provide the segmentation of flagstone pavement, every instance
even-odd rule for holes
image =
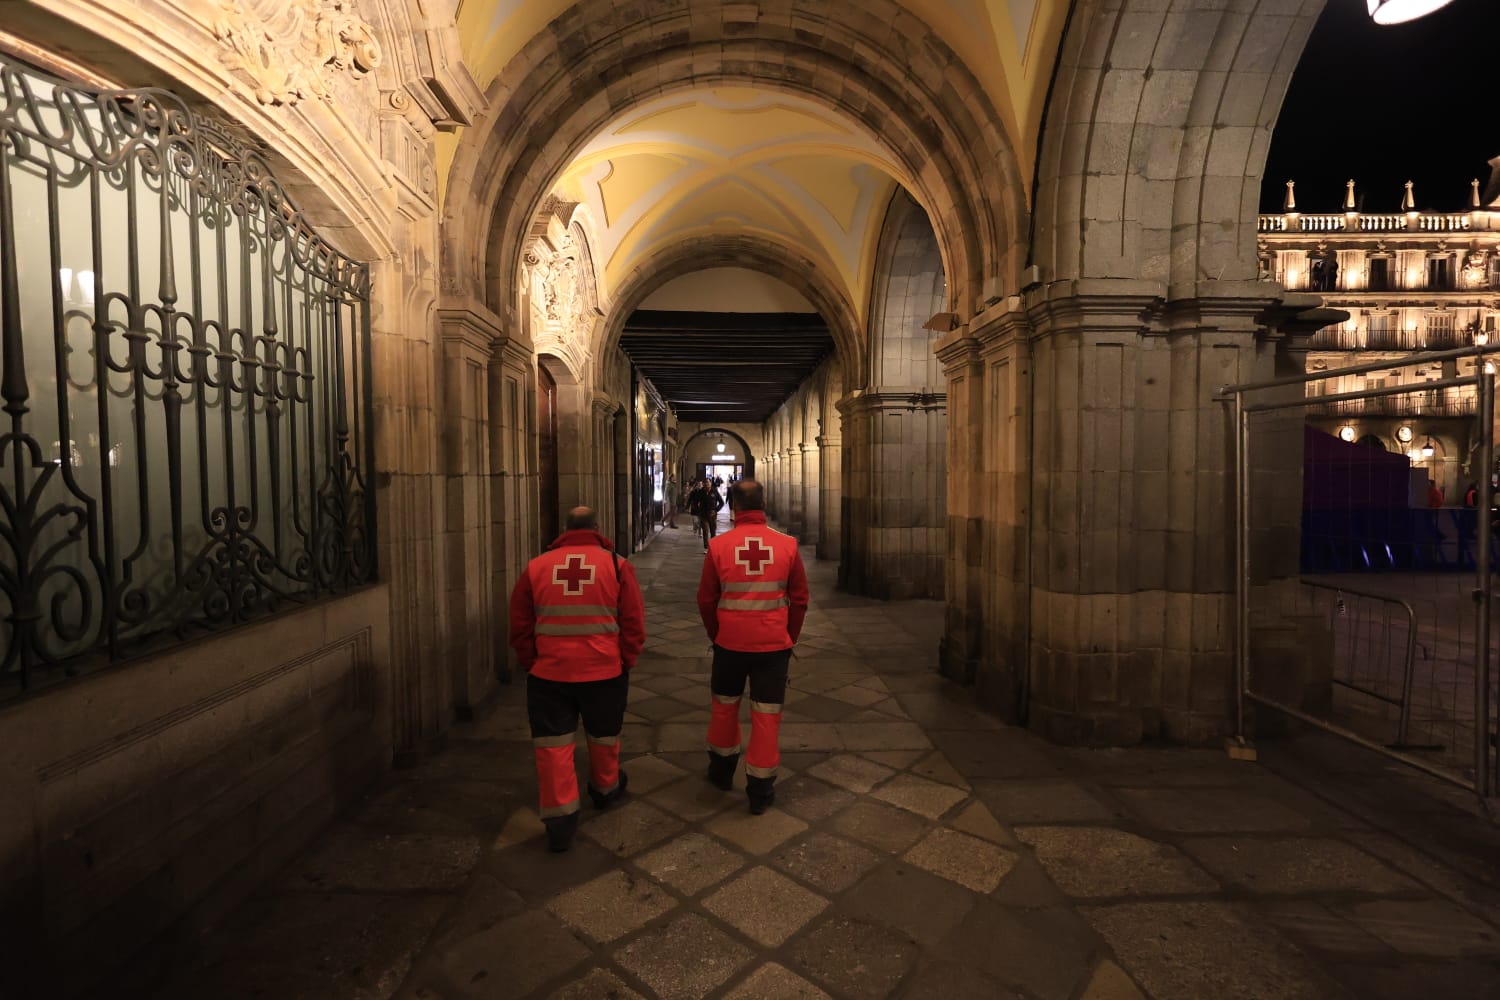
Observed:
[[[944,609],[939,602],[882,603],[835,593],[830,565],[808,561],[814,597],[793,670],[782,732],[784,766],[773,810],[750,817],[742,791],[722,794],[703,780],[709,653],[693,601],[702,550],[688,529],[663,531],[635,560],[647,596],[649,644],[633,675],[623,743],[631,794],[625,805],[600,814],[586,805],[573,851],[548,855],[541,838],[521,684],[505,690],[502,706],[484,721],[462,726],[446,751],[389,777],[350,815],[216,931],[160,995],[185,998],[491,998],[792,1000],[796,998],[1023,998],[1027,1000],[1263,1000],[1500,997],[1500,841],[1458,803],[1424,796],[1419,825],[1391,825],[1399,795],[1359,796],[1370,782],[1340,780],[1337,763],[1310,780],[1207,750],[1082,751],[1058,748],[998,723],[933,671]],[[1386,786],[1411,790],[1413,780],[1381,770]]]

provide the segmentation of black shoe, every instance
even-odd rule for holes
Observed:
[[[770,806],[774,804],[775,797],[774,790],[762,796],[748,796],[749,812],[753,815],[761,815],[765,813]]]
[[[578,814],[575,812],[566,816],[548,818],[543,821],[546,829],[548,850],[553,853],[563,853],[569,850],[578,825]]]
[[[590,782],[588,788],[588,793],[591,800],[596,809],[605,810],[617,803],[623,798],[628,786],[628,775],[622,770],[619,774],[618,782],[614,790],[608,793],[602,793],[596,790]]]
[[[731,791],[733,787],[733,778],[738,762],[738,755],[730,756],[724,756],[716,754],[710,751],[707,778],[713,785],[722,791]]]

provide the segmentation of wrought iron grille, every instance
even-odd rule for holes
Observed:
[[[219,123],[193,112],[174,94],[160,90],[94,91],[78,89],[0,54],[0,495],[0,699],[84,670],[363,584],[376,574],[370,421],[369,270],[320,239],[288,199],[263,158]]]

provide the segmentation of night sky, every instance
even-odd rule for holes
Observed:
[[[1462,210],[1468,206],[1471,178],[1479,178],[1482,192],[1489,179],[1488,160],[1500,154],[1500,0],[1456,0],[1449,7],[1406,25],[1381,27],[1369,20],[1365,0],[1329,0],[1292,80],[1270,148],[1261,201],[1262,212],[1280,212],[1287,179],[1295,180],[1298,209],[1304,212],[1338,212],[1342,207],[1346,181],[1353,177],[1363,212],[1399,211],[1405,180],[1412,179],[1419,210]]]

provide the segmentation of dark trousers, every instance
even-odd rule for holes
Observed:
[[[619,741],[628,694],[628,672],[623,671],[618,677],[606,680],[575,683],[555,681],[527,675],[527,704],[538,777],[540,815],[549,827],[556,824],[575,825],[579,799],[574,760],[574,737],[581,716],[588,741],[590,764],[590,784],[599,793],[612,793],[619,785]]]
[[[731,650],[715,645],[711,676],[712,704],[708,738],[710,775],[725,788],[737,765],[741,750],[740,703],[748,683],[751,701],[751,737],[746,755],[747,791],[752,798],[769,798],[779,763],[779,730],[787,683],[791,649],[768,652],[748,652]]]

